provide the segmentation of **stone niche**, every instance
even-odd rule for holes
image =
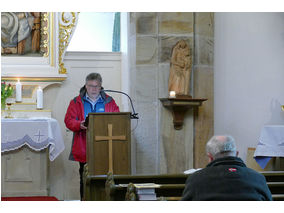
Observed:
[[[206,141],[213,135],[213,105],[214,101],[213,92],[213,81],[214,25],[214,13],[185,13],[173,12],[171,13],[130,13],[130,30],[131,34],[130,45],[133,49],[135,47],[136,54],[130,56],[132,64],[131,71],[131,80],[133,87],[131,90],[131,95],[136,105],[136,111],[140,114],[139,126],[133,134],[133,141],[136,145],[136,149],[137,173],[181,173],[186,170],[192,168],[198,168],[206,165],[205,146]],[[192,66],[190,95],[194,98],[203,98],[208,100],[201,105],[197,110],[188,110],[185,115],[183,128],[179,130],[174,129],[172,112],[163,106],[159,99],[168,97],[168,81],[170,66],[170,59],[173,46],[181,39],[185,40],[191,49],[193,63]]]

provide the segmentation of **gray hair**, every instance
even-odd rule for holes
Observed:
[[[214,159],[227,156],[236,156],[236,146],[234,138],[231,136],[227,135],[221,136],[221,135],[219,136],[214,136],[207,142],[206,147],[206,152],[211,154],[212,155]]]
[[[91,73],[87,75],[85,81],[87,84],[87,81],[93,80],[97,80],[101,85],[102,83],[102,78],[100,74],[98,73]]]

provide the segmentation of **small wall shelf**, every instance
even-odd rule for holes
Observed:
[[[192,108],[201,106],[203,102],[207,100],[208,99],[196,99],[189,97],[179,97],[175,98],[160,98],[161,103],[162,101],[163,106],[171,110],[173,115],[173,119],[174,127],[177,131],[178,130],[182,129],[185,113],[186,115],[187,110]]]

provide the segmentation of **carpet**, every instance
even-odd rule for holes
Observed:
[[[59,201],[56,197],[48,196],[32,196],[28,197],[1,197],[1,201]]]

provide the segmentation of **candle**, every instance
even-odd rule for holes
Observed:
[[[21,102],[22,100],[22,86],[20,81],[18,78],[18,82],[16,84],[16,102]]]
[[[176,95],[175,91],[170,91],[169,96],[171,98],[175,98],[176,96]]]
[[[40,86],[39,88],[38,86],[37,93],[37,109],[42,109],[43,107],[43,91]]]

